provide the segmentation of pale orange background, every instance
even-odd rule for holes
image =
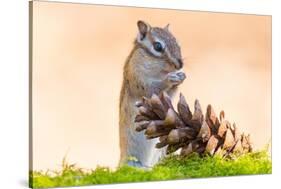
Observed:
[[[224,109],[228,118],[231,122],[235,121],[239,128],[251,134],[256,149],[264,147],[271,139],[271,16],[262,16],[184,11],[90,5],[42,2],[34,2],[33,70],[33,168],[37,170],[58,169],[62,159],[66,155],[69,162],[77,163],[79,167],[94,168],[98,165],[114,167],[118,164],[119,151],[118,139],[118,101],[122,78],[122,67],[126,58],[133,46],[133,41],[137,33],[136,21],[140,19],[144,20],[155,26],[164,26],[170,22],[170,29],[180,43],[185,65],[184,69],[188,77],[179,89],[186,97],[188,101],[193,104],[195,97],[199,99],[204,109],[208,103],[212,104],[217,112]]]

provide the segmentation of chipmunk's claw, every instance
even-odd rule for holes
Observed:
[[[186,76],[184,72],[172,72],[168,74],[167,77],[168,81],[172,84],[170,85],[178,85],[182,83],[186,78]]]

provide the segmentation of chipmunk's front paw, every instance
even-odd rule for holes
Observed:
[[[173,86],[181,84],[184,80],[185,80],[186,76],[184,72],[179,71],[177,72],[172,72],[167,74],[167,79],[169,83]]]

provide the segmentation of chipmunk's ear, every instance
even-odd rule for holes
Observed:
[[[169,28],[170,24],[167,24],[164,28],[164,30],[169,31]]]
[[[151,28],[149,24],[143,21],[139,20],[137,23],[137,24],[139,31],[140,35],[140,39],[143,40],[150,29]]]

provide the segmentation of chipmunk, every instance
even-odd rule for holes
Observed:
[[[144,96],[150,98],[152,94],[158,94],[163,91],[166,91],[171,97],[176,91],[177,86],[183,82],[186,77],[185,73],[181,69],[183,65],[180,46],[178,44],[175,37],[170,32],[168,28],[169,25],[163,28],[157,27],[152,27],[147,23],[143,21],[137,21],[138,30],[138,34],[131,52],[127,59],[123,69],[123,81],[120,95],[119,116],[119,124],[120,146],[121,153],[120,162],[121,164],[126,162],[129,157],[134,157],[138,161],[128,162],[129,165],[144,167],[150,167],[157,163],[161,157],[165,154],[165,149],[156,149],[155,145],[159,139],[146,140],[144,133],[135,132],[136,124],[134,120],[138,110],[134,104]]]

